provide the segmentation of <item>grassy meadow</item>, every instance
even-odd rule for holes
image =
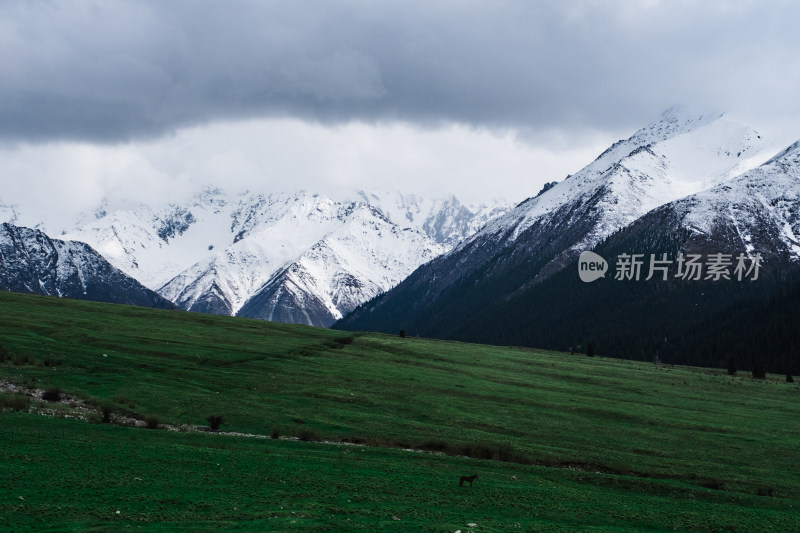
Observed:
[[[121,530],[198,531],[236,529],[247,531],[792,531],[800,524],[800,484],[797,480],[800,452],[800,387],[776,375],[757,381],[742,373],[735,378],[720,370],[679,367],[535,350],[352,333],[250,320],[4,293],[0,297],[0,531],[112,531]],[[223,416],[219,433],[206,431],[208,415]],[[460,475],[479,474],[472,487],[457,485]],[[40,400],[42,392],[59,390],[59,402]]]

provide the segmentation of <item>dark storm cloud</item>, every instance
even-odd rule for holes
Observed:
[[[794,111],[800,73],[798,20],[799,2],[581,1],[526,2],[305,0],[283,1],[158,1],[146,2],[9,0],[0,5],[0,140],[25,141],[65,139],[113,142],[158,136],[185,126],[236,118],[292,116],[315,121],[405,121],[424,125],[448,122],[540,132],[575,127],[603,129],[637,126],[673,102],[772,112],[782,108]]]

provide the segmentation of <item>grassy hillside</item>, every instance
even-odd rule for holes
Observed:
[[[241,526],[245,529],[496,531],[556,528],[640,530],[789,530],[800,518],[796,459],[800,454],[800,388],[775,375],[759,382],[714,371],[559,353],[344,332],[240,319],[0,293],[0,378],[6,391],[60,389],[65,398],[61,404],[32,400],[29,405],[10,392],[2,393],[1,434],[0,513],[15,530],[138,526],[169,530]],[[44,410],[99,420],[99,414],[80,410],[83,405],[105,405],[115,423],[103,424],[35,414]],[[268,437],[240,437],[192,431],[211,414],[223,416],[222,430]],[[149,415],[184,432],[121,427]],[[458,487],[458,476],[479,473],[474,487]],[[452,455],[404,451],[401,447],[441,451]],[[299,436],[302,440],[272,439],[276,436]]]

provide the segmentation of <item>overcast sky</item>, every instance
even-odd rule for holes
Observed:
[[[612,141],[628,136],[674,103],[736,114],[761,130],[795,125],[800,114],[800,1],[585,0],[525,1],[416,0],[168,1],[1,0],[0,17],[0,202],[20,205],[25,212],[84,210],[109,197],[112,201],[178,197],[187,190],[208,185],[269,191],[299,188],[329,192],[352,187],[394,189],[422,193],[451,192],[470,201],[497,195],[516,202],[536,193],[545,181],[560,180],[588,163]]]

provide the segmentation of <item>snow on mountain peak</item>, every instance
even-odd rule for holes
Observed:
[[[241,316],[304,323],[326,327],[360,304],[397,284],[419,265],[441,254],[445,249],[422,233],[410,228],[401,228],[387,219],[369,204],[358,202],[351,204],[352,209],[341,226],[325,236],[297,258],[274,274],[236,313]]]
[[[586,235],[574,243],[575,249],[589,247],[656,207],[717,185],[760,164],[775,148],[774,142],[766,140],[755,130],[723,114],[713,113],[697,113],[677,106],[667,110],[656,120],[633,134],[630,138],[616,142],[586,167],[536,197],[526,200],[505,216],[496,219],[480,233],[508,236],[512,241],[535,224],[550,220],[558,212],[572,217],[584,217]],[[484,238],[479,233],[472,240]]]
[[[505,209],[501,203],[469,209],[453,197],[433,200],[411,194],[362,192],[339,200],[306,191],[266,193],[252,192],[230,194],[218,188],[202,190],[183,202],[150,206],[141,205],[116,210],[106,205],[80,219],[64,238],[90,243],[114,265],[183,308],[206,312],[234,314],[283,269],[304,270],[305,284],[296,284],[293,290],[319,290],[320,294],[295,294],[296,298],[322,301],[329,316],[342,316],[336,306],[349,309],[358,297],[368,298],[390,287],[423,262],[443,252]],[[328,250],[317,257],[326,257],[333,264],[325,266],[308,259],[312,250]]]
[[[504,200],[491,200],[478,204],[463,204],[452,194],[435,197],[425,197],[415,194],[405,194],[398,192],[376,191],[357,191],[358,196],[381,211],[388,219],[402,227],[408,227],[424,233],[448,249],[453,247],[477,231],[490,220],[506,212],[508,207]]]
[[[697,233],[712,234],[717,226],[724,223],[734,229],[734,234],[739,235],[743,246],[750,252],[776,253],[779,248],[784,248],[793,261],[800,260],[800,172],[800,141],[794,143],[763,164],[719,185],[675,202],[674,209],[682,214],[685,226]],[[758,236],[775,236],[778,240],[769,244],[768,249],[755,250],[754,243]]]
[[[709,124],[723,117],[725,113],[717,113],[695,110],[683,105],[677,104],[667,109],[655,120],[635,133],[633,137],[639,143],[647,143],[663,141],[684,133],[692,131]]]

